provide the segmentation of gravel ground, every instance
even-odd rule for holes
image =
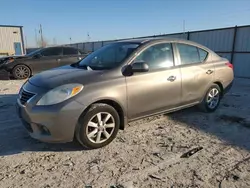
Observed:
[[[18,91],[23,81],[10,80],[0,81],[0,187],[72,187],[134,187],[226,187],[250,187],[250,117],[248,113],[250,108],[250,80],[236,79],[233,88],[222,101],[220,107],[215,113],[209,114],[202,113],[193,108],[170,114],[149,118],[131,123],[125,131],[120,131],[116,139],[109,145],[103,148],[95,150],[82,150],[78,143],[58,144],[52,144],[42,143],[31,138],[21,124],[15,112],[15,102]],[[196,153],[190,156],[182,155],[194,148],[198,148]]]

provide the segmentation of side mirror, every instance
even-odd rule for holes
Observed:
[[[144,62],[136,62],[132,64],[132,71],[135,72],[148,72],[149,70],[149,66]]]

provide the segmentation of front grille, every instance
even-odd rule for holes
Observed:
[[[36,94],[32,93],[31,93],[22,89],[21,88],[20,95],[20,101],[22,105],[23,103],[23,105],[31,98]]]

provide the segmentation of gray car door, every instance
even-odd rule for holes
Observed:
[[[207,90],[211,85],[213,81],[214,73],[214,64],[212,61],[208,61],[208,59],[209,53],[206,51],[202,49],[192,45],[180,43],[176,43],[176,48],[179,55],[178,57],[179,61],[179,66],[181,70],[182,78],[182,103],[183,105],[188,104],[197,103],[201,101]]]
[[[59,62],[62,55],[62,48],[60,47],[48,47],[50,48],[46,48],[41,52],[39,57],[32,59],[32,68],[34,73],[36,73],[50,69],[60,66]]]
[[[126,77],[127,86],[128,102],[128,115],[129,119],[136,119],[141,117],[171,109],[180,104],[181,98],[181,76],[180,69],[174,66],[174,57],[171,43],[158,43],[152,45],[148,47],[139,54],[132,63],[140,61],[143,61],[149,65],[149,71],[142,73],[135,73],[131,76]]]

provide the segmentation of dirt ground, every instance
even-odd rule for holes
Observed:
[[[250,187],[250,114],[250,80],[244,79],[236,79],[232,89],[222,101],[220,107],[215,113],[209,114],[201,113],[195,108],[189,109],[166,115],[158,116],[131,123],[124,131],[120,131],[117,138],[109,145],[103,148],[95,150],[83,150],[77,143],[59,144],[52,144],[42,143],[31,138],[21,124],[15,112],[15,102],[19,88],[23,82],[12,80],[0,81],[0,188],[11,187],[49,187],[91,187],[95,188],[104,187],[130,188],[149,187],[167,187],[171,188],[182,187],[220,187],[224,188],[239,187]],[[194,155],[184,157],[182,155],[194,148],[200,149]]]

